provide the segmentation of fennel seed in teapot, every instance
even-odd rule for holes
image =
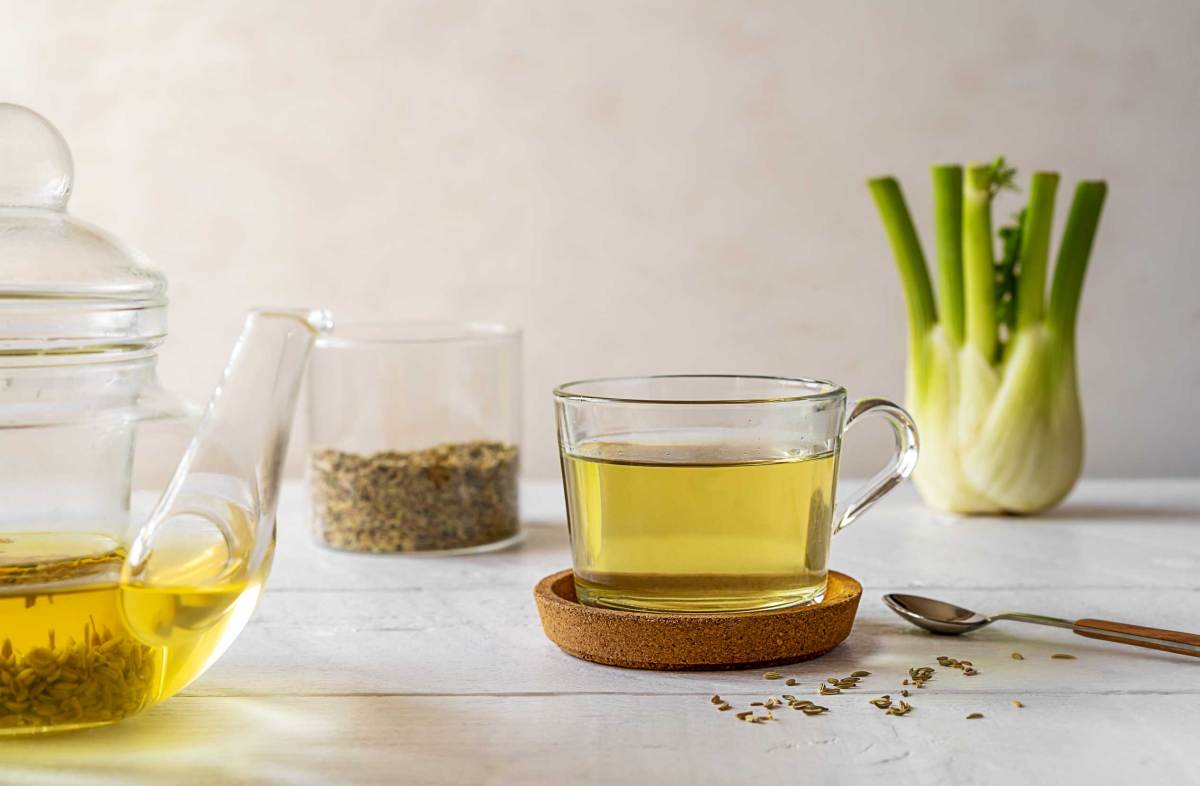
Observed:
[[[126,549],[105,535],[96,533],[30,532],[0,536],[0,734],[81,728],[119,721],[173,695],[207,667],[236,631],[236,608],[254,604],[262,576],[215,585],[191,583],[179,569],[180,583],[170,587],[149,586],[133,580],[122,581],[119,574],[127,558]],[[172,563],[206,576],[226,561],[223,548],[166,555]]]
[[[382,553],[391,552],[442,551],[471,548],[508,540],[518,532],[517,492],[518,450],[514,445],[490,440],[442,444],[425,450],[363,454],[318,448],[311,454],[310,477],[314,526],[320,539],[333,548]]]

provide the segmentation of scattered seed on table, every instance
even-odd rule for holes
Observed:
[[[721,704],[723,701],[721,697],[717,694],[715,694],[710,698],[710,703],[717,705]]]
[[[763,678],[767,680],[775,680],[779,679],[783,676],[776,672],[768,672],[764,673]]]
[[[909,697],[911,693],[907,690],[903,690],[900,692],[902,697]]]
[[[981,719],[985,716],[981,713],[976,712],[976,713],[967,714],[966,719]]]
[[[732,705],[727,703],[723,703],[718,705],[717,709],[722,712],[727,711],[732,709]]]
[[[792,687],[798,685],[798,682],[793,678],[788,678],[785,683],[786,686]]]
[[[1011,656],[1013,660],[1024,660],[1024,658],[1022,654],[1018,652],[1013,652]]]
[[[1050,656],[1053,659],[1057,659],[1072,660],[1076,659],[1076,656],[1069,654],[1061,653],[1057,653]]]
[[[855,677],[866,677],[871,675],[871,672],[863,670],[853,672],[850,676]]]
[[[1014,700],[1013,699],[1012,704],[1015,708],[1023,708],[1026,706],[1019,700]]]

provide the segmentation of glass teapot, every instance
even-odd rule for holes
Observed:
[[[72,181],[71,155],[60,133],[40,115],[12,104],[0,104],[0,735],[105,725],[138,712],[178,692],[216,660],[243,628],[256,603],[273,555],[278,487],[298,388],[313,338],[331,325],[324,311],[251,311],[219,385],[200,416],[156,382],[156,348],[165,337],[166,282],[138,252],[64,212]],[[187,432],[176,471],[158,473],[164,487],[153,504],[139,511],[135,467],[163,462],[169,435]]]

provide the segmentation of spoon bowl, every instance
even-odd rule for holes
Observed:
[[[882,596],[885,604],[900,616],[915,625],[934,633],[942,635],[957,635],[973,631],[992,622],[991,618],[973,611],[946,602],[915,595],[893,593]]]

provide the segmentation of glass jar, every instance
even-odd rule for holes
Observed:
[[[338,324],[333,333],[318,339],[308,371],[308,478],[313,529],[319,542],[336,549],[380,553],[427,552],[458,554],[495,550],[515,542],[519,536],[517,485],[519,460],[521,351],[519,331],[498,324],[405,322],[381,324]]]

